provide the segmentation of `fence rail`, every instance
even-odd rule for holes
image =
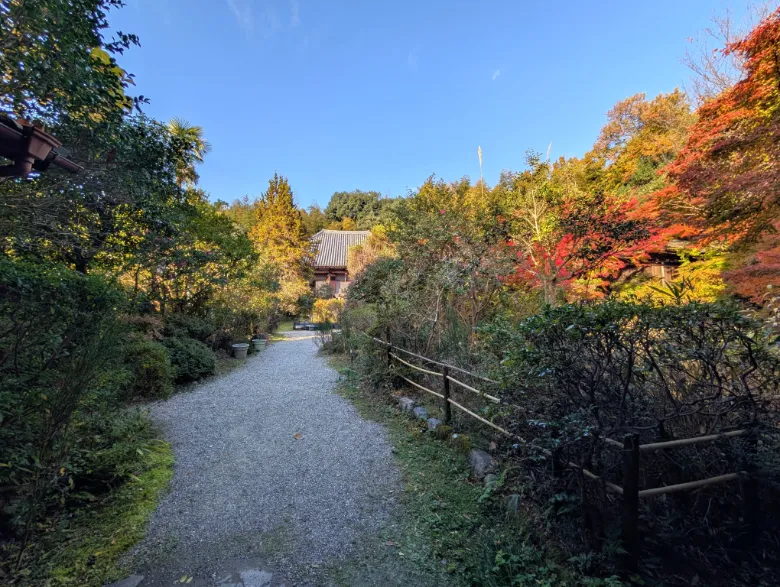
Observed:
[[[611,482],[582,466],[572,462],[564,462],[565,467],[578,471],[589,480],[602,483],[604,488],[622,497],[623,503],[623,523],[622,536],[627,555],[627,567],[636,570],[641,555],[639,532],[639,500],[672,493],[693,490],[715,484],[750,478],[745,470],[688,482],[641,490],[639,486],[642,454],[711,442],[721,439],[738,437],[747,434],[747,430],[740,429],[721,433],[655,443],[639,444],[639,436],[635,433],[626,435],[622,442],[609,438],[600,438],[605,445],[621,451],[623,455],[623,486]],[[453,371],[465,374],[475,379],[494,384],[499,382],[452,365],[431,359],[399,347],[375,337],[369,337],[374,341],[386,347],[388,367],[395,360],[415,371],[441,378],[442,386],[441,394],[402,375],[398,376],[414,387],[443,400],[444,423],[449,425],[451,421],[451,406],[505,435],[552,458],[552,452],[527,441],[483,417],[452,399],[451,394],[451,383],[497,404],[508,405],[504,400],[454,378],[448,374]],[[442,372],[423,368],[399,357],[398,352],[440,367]],[[749,505],[755,508],[756,504]]]

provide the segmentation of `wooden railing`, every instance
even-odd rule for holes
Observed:
[[[683,483],[641,490],[639,486],[642,453],[648,453],[715,441],[720,439],[738,437],[746,434],[747,430],[740,429],[696,437],[644,444],[639,444],[639,435],[634,433],[626,435],[622,442],[608,438],[599,438],[607,446],[623,452],[623,486],[612,483],[601,476],[573,462],[566,462],[564,466],[578,471],[587,479],[600,482],[608,490],[622,497],[623,503],[622,537],[627,554],[626,561],[629,568],[636,569],[641,555],[639,528],[639,500],[666,494],[697,489],[719,483],[742,479],[750,485],[756,483],[744,470]],[[519,436],[484,418],[452,399],[451,394],[451,383],[498,405],[512,406],[501,398],[487,393],[451,376],[451,372],[462,373],[474,379],[497,385],[497,381],[449,364],[434,360],[401,348],[375,337],[369,337],[375,342],[386,347],[388,367],[392,365],[393,360],[415,371],[441,379],[441,391],[437,392],[402,375],[398,376],[415,388],[441,399],[445,425],[451,423],[451,406],[482,423],[548,457],[554,457],[552,452],[527,441]],[[421,367],[401,358],[398,353],[417,358],[431,365],[441,368],[441,372]],[[758,507],[756,503],[745,504],[752,508]],[[751,493],[757,495],[755,488]]]

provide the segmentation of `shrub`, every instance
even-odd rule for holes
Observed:
[[[168,350],[174,374],[174,380],[178,383],[193,381],[214,373],[216,366],[215,356],[209,347],[198,341],[188,338],[166,338],[163,343]]]
[[[313,316],[314,322],[330,325],[339,324],[344,306],[344,300],[339,298],[332,298],[328,299],[317,299],[314,304]]]
[[[128,325],[131,331],[138,334],[147,340],[160,340],[163,336],[163,321],[158,315],[148,314],[130,314],[122,317],[122,322]]]
[[[74,448],[60,475],[78,491],[73,499],[90,499],[93,495],[117,486],[135,473],[139,465],[144,459],[144,450],[147,444],[154,441],[155,433],[150,421],[140,409],[114,409],[104,412],[86,414],[76,422],[83,440]]]
[[[135,340],[128,345],[125,357],[125,362],[131,374],[126,393],[131,398],[167,398],[172,391],[173,370],[167,348],[161,343],[143,340]]]
[[[642,489],[687,482],[747,469],[760,481],[762,500],[776,501],[780,466],[768,448],[776,446],[777,396],[780,391],[780,363],[772,354],[758,324],[743,317],[735,307],[720,303],[693,303],[658,307],[614,301],[591,305],[570,305],[552,308],[516,324],[497,322],[485,329],[487,345],[500,366],[495,372],[504,381],[506,399],[517,408],[505,414],[504,425],[517,435],[531,442],[519,444],[513,456],[535,481],[532,491],[541,503],[565,503],[561,496],[581,501],[587,524],[601,538],[619,521],[619,501],[607,500],[598,484],[559,466],[568,461],[585,467],[617,485],[622,485],[622,452],[604,444],[602,438],[621,440],[628,433],[637,433],[641,444],[700,436],[738,428],[749,429],[748,436],[642,454],[639,484]],[[716,566],[724,562],[723,553],[739,536],[758,531],[744,528],[734,510],[745,506],[738,483],[723,483],[674,499],[641,500],[643,522],[653,529],[645,545],[661,553],[671,548]],[[762,522],[768,530],[780,524],[770,508]],[[555,455],[549,460],[537,450],[541,446]],[[556,514],[556,523],[563,523],[567,516]],[[573,539],[578,533],[572,530],[562,533]],[[567,507],[569,513],[579,509]]]
[[[404,264],[402,260],[394,258],[382,258],[377,261],[367,266],[364,271],[359,274],[350,286],[347,297],[351,300],[369,302],[382,302],[383,287],[404,269]]]
[[[120,381],[124,378],[121,361],[122,327],[116,319],[116,308],[121,306],[122,298],[118,291],[99,276],[86,276],[67,269],[5,259],[0,261],[0,441],[0,486],[2,513],[9,516],[12,529],[29,531],[36,526],[48,507],[58,505],[72,489],[58,473],[84,438],[84,433],[74,422],[79,411],[90,409],[100,410],[102,405],[113,401]]]
[[[204,342],[214,333],[215,329],[210,323],[196,316],[178,313],[176,314],[170,314],[165,317],[164,328],[164,335],[168,337],[188,337],[199,341]]]

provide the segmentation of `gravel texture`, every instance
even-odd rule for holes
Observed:
[[[312,333],[286,333],[285,340],[275,342],[240,368],[155,405],[151,413],[173,445],[177,461],[170,493],[163,499],[152,518],[146,537],[130,556],[129,565],[145,576],[142,587],[172,584],[184,577],[192,577],[191,586],[238,583],[241,573],[271,573],[275,579],[267,585],[320,585],[320,569],[350,556],[364,536],[373,535],[389,522],[400,487],[400,474],[395,467],[383,427],[361,419],[350,403],[333,393],[339,375],[318,354]]]

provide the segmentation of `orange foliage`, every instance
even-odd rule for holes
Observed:
[[[765,20],[744,39],[725,47],[725,54],[737,54],[745,60],[746,76],[732,87],[701,106],[698,112],[699,119],[692,129],[686,146],[668,170],[676,185],[658,195],[679,218],[697,224],[706,235],[725,235],[729,240],[756,239],[764,232],[771,229],[773,220],[780,214],[780,9]]]

